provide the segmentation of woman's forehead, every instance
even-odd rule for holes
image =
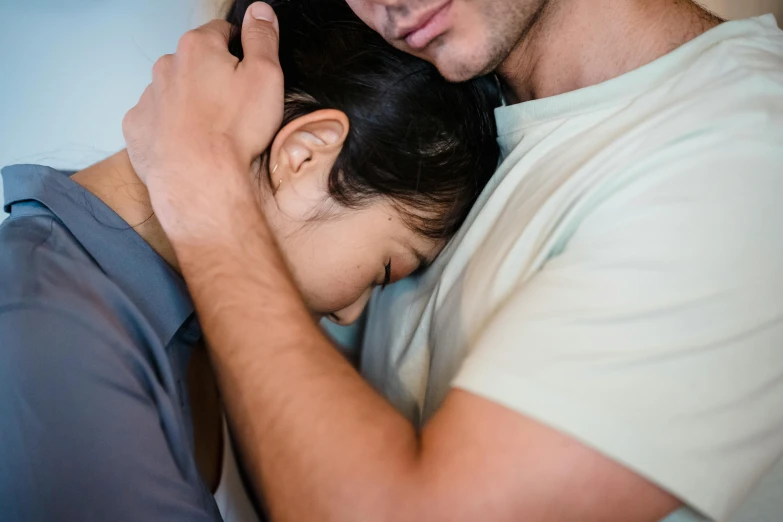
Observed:
[[[354,234],[358,240],[362,235],[365,241],[369,240],[409,251],[421,265],[426,265],[432,262],[447,240],[429,238],[417,232],[411,224],[409,216],[410,212],[402,208],[400,204],[379,198],[363,208],[354,210],[345,210],[352,216],[342,220],[342,228],[346,234]]]

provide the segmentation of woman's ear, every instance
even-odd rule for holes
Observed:
[[[270,182],[277,198],[295,196],[308,200],[321,200],[326,196],[328,176],[343,146],[349,130],[348,118],[343,112],[332,109],[322,109],[295,119],[289,123],[279,131],[271,147],[269,161]]]

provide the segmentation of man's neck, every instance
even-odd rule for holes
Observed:
[[[124,150],[88,168],[74,174],[71,178],[101,200],[125,221],[160,255],[173,267],[179,271],[175,254],[169,241],[153,212],[146,187],[137,176],[131,164],[127,151]]]
[[[529,30],[497,71],[508,87],[516,102],[553,96],[604,82],[658,59],[723,21],[688,0],[548,0]]]

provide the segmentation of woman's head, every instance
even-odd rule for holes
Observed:
[[[280,29],[280,61],[285,79],[286,106],[283,126],[259,163],[259,190],[264,210],[308,305],[316,314],[335,314],[339,322],[351,322],[363,308],[373,286],[404,277],[435,256],[463,222],[470,208],[497,166],[498,154],[492,110],[501,103],[495,80],[486,77],[459,84],[447,83],[430,64],[394,49],[356,17],[343,0],[282,0],[269,2],[278,14]],[[251,0],[236,0],[227,19],[238,27]],[[239,58],[243,57],[238,30],[231,39],[230,50]]]

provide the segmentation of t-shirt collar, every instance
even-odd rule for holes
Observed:
[[[779,32],[775,16],[770,14],[755,18],[725,22],[709,30],[671,52],[654,61],[620,76],[601,83],[559,95],[500,107],[495,110],[500,146],[510,151],[515,144],[519,131],[542,122],[592,110],[636,96],[652,88],[681,71],[686,69],[708,49],[729,39],[745,37],[772,31]]]

